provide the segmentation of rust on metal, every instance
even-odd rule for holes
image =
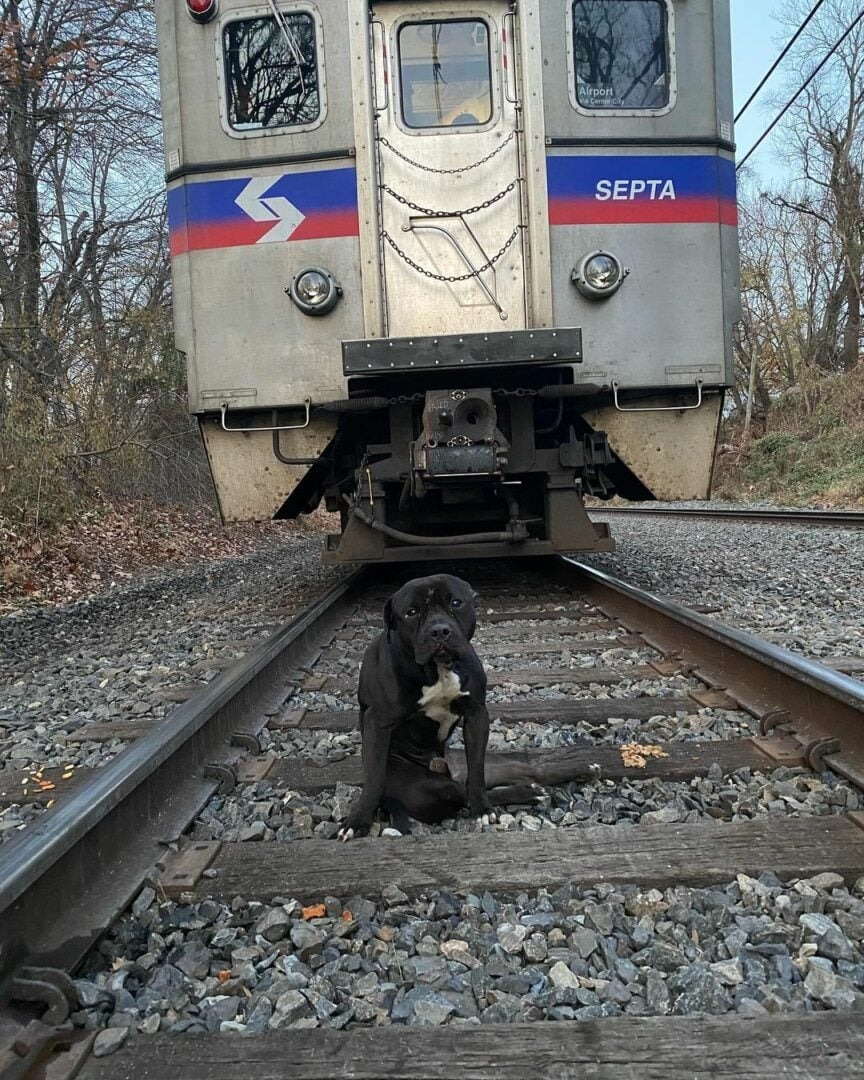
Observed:
[[[69,1080],[78,1075],[95,1039],[97,1032],[76,1031],[68,1027],[50,1026],[43,1021],[33,1020],[15,1034],[11,1042],[5,1048],[0,1046],[0,1080],[34,1080],[38,1077],[45,1080]]]
[[[57,1025],[65,1023],[73,1010],[79,1007],[78,995],[73,981],[67,973],[54,968],[25,966],[18,969],[7,991],[9,999],[18,1002],[33,1003],[46,1006],[42,1019],[49,1025]]]
[[[653,595],[564,556],[557,561],[558,572],[552,579],[569,581],[590,602],[616,618],[640,622],[647,640],[666,655],[681,655],[683,667],[701,672],[711,685],[724,685],[742,708],[759,719],[763,735],[779,725],[788,725],[803,743],[826,738],[836,738],[842,742],[843,754],[832,761],[835,770],[850,779],[864,775],[864,740],[861,727],[864,720],[864,684],[821,663],[799,655],[740,630],[709,619],[691,609]]]
[[[805,762],[804,748],[798,740],[791,736],[753,736],[750,741],[775,765],[792,767],[803,766]]]
[[[765,711],[760,714],[756,714],[760,725],[760,731],[763,735],[767,735],[779,727],[785,725],[791,724],[792,720],[792,715],[787,709],[772,708]]]
[[[624,648],[635,649],[647,647],[647,643],[640,633],[631,633],[629,634],[619,635],[615,640],[617,645]]]
[[[323,690],[327,682],[327,676],[308,676],[302,683],[302,690],[306,692],[317,692]]]
[[[218,785],[218,794],[227,795],[233,791],[239,781],[234,763],[225,763],[213,762],[206,765],[203,770],[203,776],[216,781]]]
[[[668,677],[680,674],[685,674],[686,670],[680,659],[672,657],[667,659],[654,661],[655,660],[648,661],[648,665],[661,676]]]
[[[831,766],[827,760],[828,756],[838,754],[842,748],[839,739],[828,737],[823,737],[810,742],[804,749],[805,758],[809,766],[815,772],[820,772]]]
[[[760,524],[784,524],[850,528],[864,528],[864,514],[860,511],[827,511],[800,509],[796,510],[698,507],[659,507],[643,506],[589,508],[589,513],[601,516],[662,516],[680,518],[749,522]]]
[[[275,715],[268,718],[267,727],[271,729],[278,729],[283,728],[287,729],[300,727],[307,711],[306,707],[300,707],[285,710]]]
[[[248,731],[236,731],[231,734],[230,741],[230,745],[240,748],[255,756],[261,755],[262,749],[260,742],[256,733]]]
[[[701,706],[707,708],[735,711],[741,708],[737,700],[726,692],[724,687],[710,687],[705,689],[688,691],[688,695]]]
[[[216,858],[221,848],[221,842],[196,842],[188,844],[184,848],[165,857],[153,878],[153,887],[161,894],[170,899],[177,899],[182,893],[194,890],[204,874]]]
[[[253,783],[264,779],[270,772],[276,760],[272,754],[251,759],[246,759],[239,762],[236,767],[237,783]]]

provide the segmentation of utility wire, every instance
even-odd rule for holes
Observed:
[[[736,124],[744,114],[785,58],[822,5],[825,0],[817,0],[817,2],[793,36],[745,103],[735,117]]]
[[[862,10],[820,63],[787,103],[736,167],[736,171],[740,170],[762,143],[770,134],[800,96],[810,85],[858,25],[864,18],[864,10]]]

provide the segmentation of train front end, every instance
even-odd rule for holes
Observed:
[[[327,539],[326,561],[343,562],[612,550],[609,532],[584,512],[585,496],[677,499],[707,497],[724,388],[731,379],[731,337],[738,302],[728,0],[487,0],[478,4],[439,0],[333,0],[327,3],[174,0],[158,7],[177,339],[189,367],[190,407],[199,419],[225,520],[295,517],[323,504],[341,516],[341,532]]]

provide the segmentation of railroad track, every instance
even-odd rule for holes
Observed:
[[[470,565],[463,570],[480,594],[477,645],[490,673],[491,752],[519,755],[552,792],[546,806],[484,830],[466,820],[409,837],[333,842],[336,812],[360,777],[353,703],[357,665],[385,600],[405,571],[360,571],[340,583],[158,724],[123,728],[129,747],[106,766],[34,795],[53,806],[0,852],[0,1078],[28,1078],[27,1064],[53,1052],[51,1076],[78,1075],[86,1080],[155,1077],[525,1077],[694,1077],[743,1076],[864,1076],[864,1027],[862,986],[864,822],[854,791],[864,786],[864,684],[573,562],[559,559],[523,565]],[[585,790],[635,784],[640,799],[652,783],[717,790],[718,800],[677,817],[662,806],[644,824],[585,824]],[[197,1031],[258,1030],[242,1039],[132,1033],[112,1056],[96,1057],[107,1037],[74,1029],[97,1015],[150,1031],[128,989],[154,986],[149,1013],[158,1026]],[[700,930],[738,897],[755,932],[701,964]],[[732,814],[728,800],[734,778],[766,773],[772,813]],[[782,953],[790,985],[742,1011],[741,986]],[[787,789],[817,782],[830,769],[833,812],[815,817]],[[706,987],[720,1016],[663,1015],[685,999],[696,1013]],[[28,1001],[46,1009],[41,1022],[24,1029]],[[28,777],[3,775],[0,788],[14,793]],[[807,991],[810,1012],[783,1015]],[[393,978],[368,982],[375,959]],[[241,812],[260,805],[263,820],[249,825]],[[256,1000],[265,1022],[248,1024]],[[673,973],[672,952],[691,974]],[[166,988],[171,971],[190,981]],[[719,919],[737,942],[732,915]]]
[[[864,527],[864,511],[761,509],[698,507],[656,507],[640,505],[627,507],[617,506],[612,507],[598,506],[590,508],[591,515],[601,518],[609,516],[645,515],[712,520],[743,521],[761,524],[784,524],[856,529]]]

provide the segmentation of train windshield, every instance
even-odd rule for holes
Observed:
[[[670,102],[667,11],[665,0],[574,0],[572,9],[576,100],[581,108],[592,109],[658,110],[666,108]]]
[[[242,19],[230,22],[224,27],[223,42],[229,125],[235,130],[242,131],[307,125],[316,121],[320,114],[319,78],[316,44],[316,30],[313,18],[309,14],[282,12],[278,23],[273,16]]]
[[[431,128],[484,125],[491,120],[493,111],[491,87],[492,79],[488,27],[481,19],[465,19],[406,23],[399,28],[398,38],[403,122],[409,128]]]

